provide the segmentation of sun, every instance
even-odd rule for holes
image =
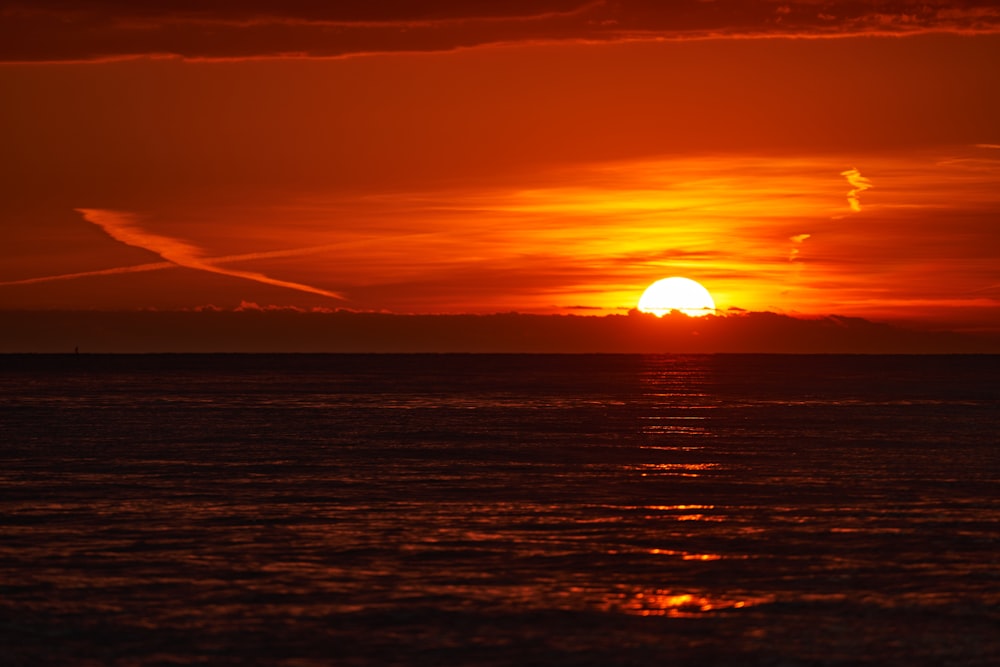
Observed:
[[[644,292],[638,302],[638,309],[643,312],[652,313],[660,317],[673,311],[678,311],[692,317],[701,317],[715,312],[715,303],[708,290],[696,281],[682,277],[670,277],[653,282]]]

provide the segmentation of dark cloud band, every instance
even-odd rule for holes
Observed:
[[[644,0],[597,1],[573,0],[466,0],[389,1],[374,3],[336,3],[302,0],[230,2],[183,0],[138,3],[122,0],[0,0],[0,62],[87,60],[159,55],[198,59],[218,59],[281,56],[335,57],[366,53],[445,50],[495,43],[572,40],[681,39],[716,37],[804,36],[815,37],[878,34],[902,35],[927,32],[1000,33],[1000,9],[994,0],[906,0],[879,2],[800,0],[785,2],[753,0],[689,0],[667,3]]]

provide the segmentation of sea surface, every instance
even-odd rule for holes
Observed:
[[[0,355],[0,665],[441,665],[996,666],[1000,661],[1000,356],[562,355]]]

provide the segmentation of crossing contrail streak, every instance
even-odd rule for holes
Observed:
[[[199,248],[180,240],[151,233],[138,226],[131,214],[101,209],[77,209],[87,221],[97,225],[112,238],[127,245],[144,249],[158,255],[166,261],[99,270],[47,276],[2,282],[0,286],[30,284],[87,277],[141,272],[183,267],[246,279],[257,282],[344,300],[344,296],[335,292],[305,284],[277,279],[257,272],[235,270],[218,265],[243,260],[305,254],[323,249],[315,247],[310,248],[252,253],[211,258],[204,257]]]

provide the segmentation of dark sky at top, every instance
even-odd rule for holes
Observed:
[[[577,40],[680,39],[715,37],[805,36],[812,37],[933,32],[992,33],[1000,31],[1000,8],[991,0],[946,1],[942,0],[873,2],[805,0],[782,2],[751,0],[687,0],[666,3],[649,0],[617,0],[468,1],[451,0],[332,3],[306,0],[227,2],[222,0],[138,2],[122,0],[7,0],[0,3],[0,62],[103,59],[147,55],[170,55],[191,58],[235,58],[286,55],[329,57],[378,52],[447,50],[492,43]]]

